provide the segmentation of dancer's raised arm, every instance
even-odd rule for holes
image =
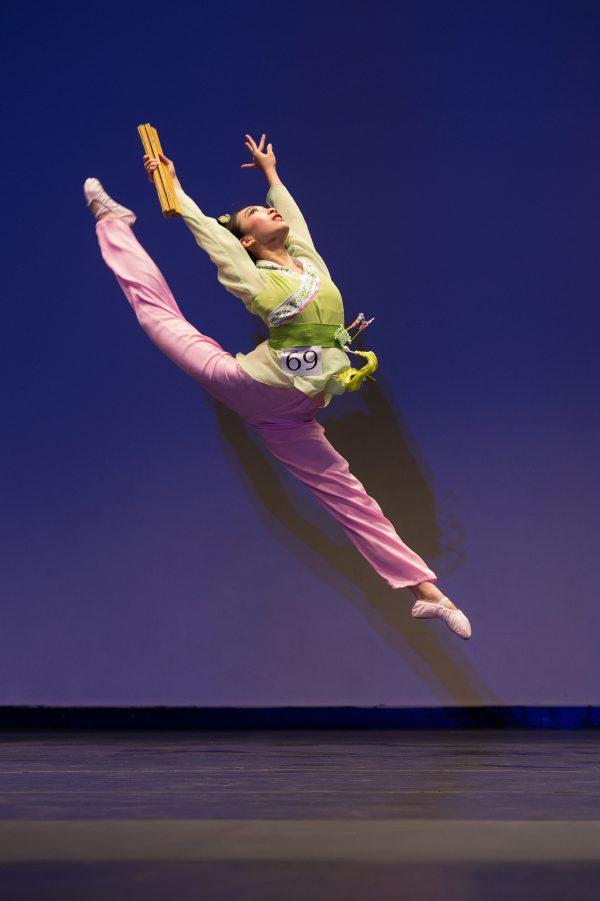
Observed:
[[[267,146],[267,150],[263,153],[263,148],[266,135],[264,133],[258,146],[250,135],[246,134],[246,145],[253,156],[253,162],[242,164],[241,168],[257,168],[262,171],[269,185],[266,201],[267,206],[275,208],[283,217],[289,227],[289,231],[285,244],[291,255],[304,255],[309,256],[316,266],[330,279],[330,274],[322,258],[318,253],[315,247],[306,221],[299,207],[289,191],[280,179],[276,169],[276,161],[271,142]]]
[[[162,154],[162,160],[168,168],[171,175],[183,219],[200,247],[207,252],[212,262],[216,265],[218,280],[226,289],[243,301],[250,310],[254,299],[265,287],[266,279],[256,267],[251,258],[235,236],[217,222],[215,218],[206,215],[184,191],[176,174],[173,162]],[[152,180],[152,171],[158,164],[156,160],[144,155],[144,166],[150,180]]]

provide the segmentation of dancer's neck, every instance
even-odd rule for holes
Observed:
[[[271,251],[267,250],[263,250],[261,258],[286,268],[293,269],[299,272],[303,272],[301,265],[283,248]]]

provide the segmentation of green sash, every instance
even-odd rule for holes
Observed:
[[[292,323],[282,325],[275,328],[269,329],[269,344],[274,349],[301,346],[319,345],[323,347],[337,347],[343,350],[343,346],[349,343],[351,337],[343,325],[316,323]]]

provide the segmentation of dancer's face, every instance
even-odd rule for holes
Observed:
[[[261,246],[271,250],[283,245],[288,234],[289,227],[281,215],[274,207],[251,206],[243,209],[238,213],[238,221],[245,234],[241,241],[242,245],[251,250],[254,255],[260,255]]]

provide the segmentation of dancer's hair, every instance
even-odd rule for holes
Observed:
[[[225,228],[231,232],[238,240],[244,237],[246,233],[243,230],[241,226],[241,220],[239,215],[245,207],[243,207],[235,212],[217,217],[217,221]],[[254,262],[258,259],[249,248],[244,248]]]

